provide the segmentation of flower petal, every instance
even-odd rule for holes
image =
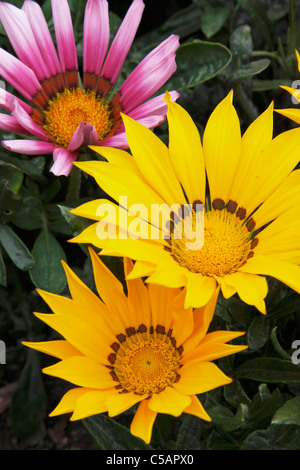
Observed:
[[[8,82],[27,99],[31,101],[36,94],[41,90],[40,84],[36,76],[32,70],[23,63],[0,47],[0,73],[4,79]]]
[[[168,105],[168,111],[167,116],[169,127],[169,148],[171,161],[179,180],[180,181],[191,204],[195,201],[205,201],[205,193],[206,179],[202,146],[198,129],[187,112],[182,107],[171,101],[168,91],[166,94],[166,101]]]
[[[90,358],[82,356],[73,356],[58,362],[58,363],[47,367],[43,369],[43,373],[60,378],[80,386],[101,389],[114,387],[114,383],[109,373],[108,369]]]
[[[122,413],[130,408],[137,403],[147,398],[147,395],[138,395],[132,392],[127,393],[120,393],[107,397],[106,402],[107,407],[109,416],[112,417],[116,416]]]
[[[2,145],[7,149],[17,153],[25,154],[30,155],[34,155],[49,154],[54,151],[55,147],[52,143],[43,141],[27,140],[23,140],[8,140],[2,141]]]
[[[34,342],[27,342],[23,341],[22,344],[26,346],[36,350],[55,357],[61,359],[65,359],[72,356],[79,356],[82,354],[76,348],[67,341],[63,340],[52,340],[54,341]]]
[[[51,0],[55,32],[59,57],[63,73],[64,72],[69,71],[78,70],[78,66],[76,46],[74,36],[71,14],[67,0]]]
[[[175,388],[169,386],[159,393],[156,393],[151,396],[148,406],[152,411],[169,414],[175,416],[180,416],[185,408],[189,406],[191,402],[191,398],[189,396],[182,394]]]
[[[92,74],[99,75],[108,47],[110,34],[109,29],[109,21],[108,4],[106,0],[88,0],[85,11],[84,20],[83,49],[83,70],[85,74],[87,72]]]
[[[212,205],[214,200],[220,198],[226,203],[228,201],[231,186],[234,180],[236,170],[239,162],[241,151],[241,135],[239,119],[235,109],[232,104],[232,91],[216,107],[210,117],[205,128],[203,139],[203,149]]]
[[[130,427],[130,430],[132,434],[144,440],[148,444],[150,443],[152,434],[153,425],[156,419],[157,413],[149,408],[148,404],[148,400],[143,400],[140,404],[135,414]]]
[[[290,263],[278,260],[269,256],[255,255],[247,261],[247,263],[241,268],[238,270],[247,273],[258,274],[270,276],[275,278],[287,285],[294,290],[300,294],[300,266]]]
[[[266,314],[266,309],[264,300],[268,292],[268,287],[266,279],[263,277],[251,274],[246,275],[244,272],[237,272],[225,276],[222,280],[221,284],[221,288],[223,287],[223,283],[235,289],[241,299],[247,304],[255,306],[262,314]],[[223,295],[225,294],[223,290]]]
[[[27,113],[17,100],[13,100],[15,101],[11,104],[11,112],[13,116],[26,131],[28,132],[44,141],[48,141],[49,137],[43,130],[39,125],[37,125]]]
[[[88,391],[80,396],[79,397],[74,407],[74,411],[70,419],[70,421],[80,420],[93,415],[105,412],[107,411],[107,407],[105,402],[106,398],[117,393],[115,389],[111,389],[107,390],[92,390]]]
[[[62,175],[68,176],[71,171],[73,166],[73,162],[77,160],[78,152],[74,151],[70,151],[66,149],[60,148],[55,148],[53,152],[53,156],[54,162],[50,170],[53,173],[57,176]]]
[[[187,395],[191,395],[203,393],[227,384],[232,382],[232,379],[226,376],[214,363],[206,362],[195,362],[184,365],[180,370],[180,377],[179,381],[173,384],[174,388],[181,393]]]
[[[27,17],[24,11],[10,4],[1,1],[0,6],[0,18],[9,38],[10,41],[16,53],[21,61],[33,70],[39,81],[41,81],[49,75],[45,63],[41,56],[40,51],[34,36]]]
[[[5,132],[9,132],[17,134],[28,135],[32,135],[32,133],[26,130],[14,117],[7,114],[0,114],[0,129],[4,130]]]
[[[57,406],[49,415],[51,417],[63,414],[72,412],[74,409],[76,405],[77,400],[83,395],[87,393],[87,391],[91,390],[92,389],[77,387],[79,388],[74,388],[65,393],[61,400]]]
[[[184,414],[185,413],[191,414],[207,421],[211,421],[210,417],[205,410],[203,406],[199,400],[195,395],[193,395],[189,398],[191,398],[191,404],[184,410]]]
[[[56,50],[46,21],[42,9],[38,3],[30,0],[25,0],[22,8],[25,12],[27,17],[38,46],[41,55],[43,59],[44,63],[47,67],[48,71],[47,77],[54,76],[62,71],[61,69]]]
[[[117,78],[134,39],[137,30],[140,23],[144,7],[144,4],[142,0],[134,0],[126,14],[118,31],[113,41],[102,69],[101,75],[112,84],[114,84]]]
[[[125,81],[120,88],[121,97],[120,100],[124,113],[127,114],[137,106],[144,102],[158,90],[159,90],[175,71],[176,70],[175,53],[176,50],[179,46],[179,37],[175,35],[171,35],[153,50],[142,60]]]
[[[90,123],[85,122],[81,122],[77,128],[69,144],[68,149],[70,152],[77,150],[80,146],[94,145],[99,145],[99,139],[95,127]]]

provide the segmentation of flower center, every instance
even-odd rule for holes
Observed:
[[[230,213],[225,210],[212,210],[204,213],[204,243],[202,249],[186,249],[187,239],[175,239],[171,237],[171,241],[170,252],[174,259],[182,266],[195,273],[200,273],[205,276],[216,276],[223,277],[236,271],[247,259],[252,254],[251,247],[250,233],[248,229],[235,214]]]
[[[111,374],[115,381],[119,382],[118,388],[123,392],[134,392],[137,394],[147,394],[150,396],[154,393],[158,393],[179,379],[179,375],[177,372],[180,366],[180,359],[182,351],[174,346],[175,340],[171,337],[171,333],[167,334],[163,333],[156,334],[158,330],[165,329],[159,325],[153,333],[149,333],[134,331],[132,334],[132,327],[130,336],[118,335],[118,341],[111,346],[117,354],[111,354],[109,358],[110,363],[114,363]],[[145,332],[146,327],[142,324],[139,330],[142,326]]]
[[[49,102],[47,107],[44,112],[45,120],[43,128],[54,140],[60,147],[68,148],[71,140],[76,130],[81,122],[91,123],[95,127],[99,140],[102,141],[113,127],[113,122],[111,116],[109,104],[102,98],[98,96],[91,90],[83,90],[79,88],[74,88],[70,89],[66,89],[62,92],[57,93]]]

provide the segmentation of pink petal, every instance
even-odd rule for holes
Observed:
[[[30,135],[32,135],[30,133],[23,128],[13,116],[6,114],[0,114],[0,129],[4,130],[5,132],[9,132],[17,134]]]
[[[28,114],[31,114],[33,109],[32,108],[32,107],[27,104],[26,103],[0,87],[0,108],[10,111],[11,111],[11,106],[14,100],[17,100],[20,104],[25,110]]]
[[[134,0],[129,9],[114,39],[103,67],[101,74],[102,76],[113,84],[116,80],[131,46],[140,23],[144,7],[144,4],[142,0]]]
[[[14,100],[14,101],[11,107],[11,112],[14,118],[18,121],[20,125],[30,133],[35,136],[41,139],[42,140],[49,140],[48,136],[39,125],[35,123],[32,119],[26,112],[23,107],[19,104],[17,100]]]
[[[5,49],[0,48],[0,75],[8,82],[27,99],[30,100],[41,90],[41,86],[32,70],[16,58],[4,50]]]
[[[74,36],[71,14],[67,0],[51,0],[55,32],[59,57],[63,73],[66,71],[78,70],[78,66],[76,46]]]
[[[128,116],[137,121],[146,117],[151,116],[156,116],[160,115],[165,117],[168,109],[167,103],[165,101],[165,94],[163,93],[132,110],[128,115]],[[180,94],[176,91],[171,91],[170,93],[172,101],[176,101]]]
[[[121,94],[120,102],[122,106],[124,113],[127,114],[136,107],[153,95],[170,77],[176,71],[175,52],[179,45],[179,37],[175,35],[172,35],[164,41],[147,55],[134,70],[125,81],[119,90]]]
[[[76,161],[78,154],[78,152],[72,152],[68,150],[61,148],[56,148],[53,153],[54,164],[52,166],[50,170],[53,173],[57,176],[62,175],[68,176],[71,170],[72,170],[73,164],[72,162]]]
[[[123,133],[121,130],[121,132],[101,141],[98,145],[100,145],[122,149],[128,149],[129,147],[126,134],[124,129]]]
[[[36,2],[29,0],[25,0],[22,8],[26,14],[30,25],[38,46],[41,55],[45,64],[47,64],[48,78],[57,74],[61,72],[61,69],[56,50],[50,34],[49,29],[42,10],[40,6]]]
[[[26,140],[21,139],[19,140],[7,140],[1,142],[4,147],[9,150],[18,153],[30,155],[34,155],[49,154],[53,152],[55,148],[53,144],[44,141]]]
[[[68,151],[73,151],[84,145],[99,145],[99,139],[95,128],[91,123],[81,122],[75,132],[68,147]]]
[[[108,4],[106,0],[88,0],[85,11],[84,20],[83,51],[83,71],[86,72],[98,75],[100,72],[108,47],[110,37]]]
[[[11,4],[0,2],[0,18],[13,48],[21,61],[33,70],[40,82],[47,77],[47,71],[46,66],[42,58],[37,44],[29,23],[25,12]]]

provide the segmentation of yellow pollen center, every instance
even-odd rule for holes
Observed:
[[[123,391],[132,391],[138,394],[146,394],[150,395],[162,391],[166,386],[170,385],[176,381],[178,377],[177,372],[180,366],[180,354],[171,343],[170,338],[164,335],[160,338],[149,335],[147,339],[143,338],[142,335],[137,334],[132,337],[128,338],[122,345],[117,354],[114,369]]]
[[[235,215],[230,213],[225,210],[212,210],[204,213],[204,243],[202,248],[196,250],[186,249],[187,239],[171,239],[171,253],[174,259],[182,266],[195,273],[200,273],[205,276],[216,276],[223,277],[234,272],[246,261],[251,249],[251,243],[249,230],[241,222]]]
[[[102,141],[112,128],[113,124],[110,112],[109,104],[102,98],[96,95],[93,91],[87,90],[83,90],[79,88],[66,89],[62,92],[58,93],[50,100],[44,113],[45,121],[43,128],[59,146],[67,148],[76,130],[81,122],[90,123],[95,127],[99,140]]]

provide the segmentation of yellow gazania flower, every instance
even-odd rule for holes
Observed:
[[[152,285],[146,287],[141,279],[127,281],[127,297],[124,293],[122,285],[107,268],[94,251],[90,249],[96,287],[102,300],[85,285],[64,262],[64,266],[72,299],[42,291],[38,291],[55,314],[34,313],[37,317],[61,334],[64,339],[42,342],[24,342],[25,345],[60,359],[58,363],[45,368],[43,372],[70,382],[78,386],[68,391],[50,416],[73,412],[71,420],[82,419],[95,414],[106,412],[113,417],[140,403],[131,425],[131,433],[150,443],[153,423],[158,412],[179,416],[182,412],[189,413],[205,420],[211,421],[196,395],[227,384],[232,381],[211,361],[243,350],[248,346],[224,344],[245,333],[232,331],[207,332],[214,311],[217,295],[205,308],[184,310],[181,290]],[[131,260],[124,259],[125,275],[132,269]]]
[[[118,202],[121,196],[126,195],[129,209],[142,202],[147,209],[154,204],[193,204],[198,201],[205,203],[204,226],[204,247],[197,250],[187,250],[173,238],[169,240],[148,238],[138,239],[124,235],[128,227],[119,222],[120,235],[99,239],[98,223],[92,224],[71,241],[81,243],[90,243],[103,249],[101,254],[131,257],[136,262],[131,276],[147,276],[147,282],[173,287],[186,286],[186,296],[185,307],[203,307],[220,285],[224,297],[228,298],[237,293],[244,302],[255,306],[261,313],[266,313],[264,298],[268,290],[266,276],[272,276],[300,293],[300,170],[293,171],[299,160],[300,129],[289,130],[273,138],[273,104],[253,122],[241,137],[239,118],[232,103],[232,91],[211,113],[205,129],[202,143],[197,129],[188,113],[179,105],[171,101],[167,92],[169,135],[169,148],[152,132],[130,118],[123,116],[128,140],[133,158],[124,151],[92,147],[109,161],[106,162],[93,161],[77,164],[84,171],[93,176],[105,192]],[[107,200],[94,200],[74,209],[73,213],[90,219],[103,220],[100,209],[110,205],[123,216],[116,218],[117,222],[123,220],[124,209]],[[175,221],[171,220],[170,224],[174,227]],[[112,218],[111,227],[116,222]]]
[[[298,124],[300,124],[300,110],[296,108],[288,108],[284,109],[275,109],[276,112],[290,119]],[[285,86],[284,87],[283,85],[279,87],[289,92],[296,101],[295,104],[298,102],[300,103],[300,92],[298,88],[296,88]],[[297,50],[295,50],[296,58],[297,58],[298,70],[300,73],[300,56]],[[296,81],[298,86],[300,82]]]

